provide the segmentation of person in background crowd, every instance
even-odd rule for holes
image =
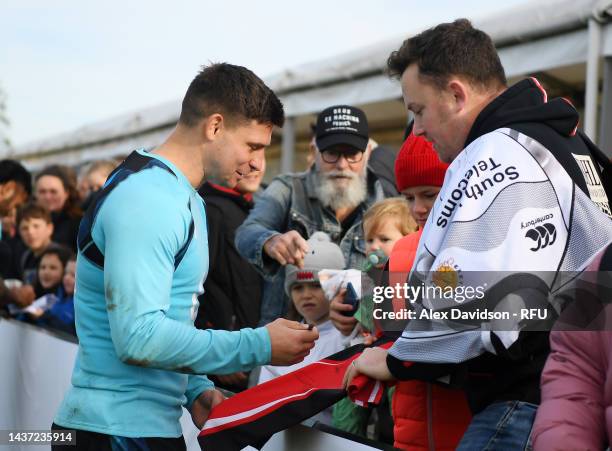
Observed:
[[[578,316],[585,319],[584,312],[596,313],[586,327],[576,328],[568,313],[572,306],[562,314],[550,335],[551,351],[542,374],[542,402],[538,409],[533,429],[533,443],[535,451],[592,450],[607,450],[612,444],[612,419],[610,415],[612,395],[612,245],[600,252],[586,270],[578,278],[596,297],[588,300],[583,297],[576,297],[574,307],[582,312]]]
[[[78,193],[76,189],[76,182],[67,169],[63,166],[53,165],[45,168],[35,176],[35,195],[37,203],[50,211],[54,227],[53,241],[65,245],[75,251],[77,246],[76,240],[80,221],[82,216],[82,210],[80,209]]]
[[[60,247],[57,243],[52,242],[51,238],[53,230],[50,214],[45,208],[33,203],[29,203],[21,207],[17,214],[17,223],[19,228],[19,232],[26,247],[25,252],[21,255],[19,263],[19,280],[24,283],[10,288],[9,292],[11,296],[10,302],[19,307],[25,307],[31,304],[36,298],[34,287],[37,269],[39,265],[41,257],[46,250]]]
[[[316,123],[311,123],[310,125],[311,135],[308,146],[308,151],[306,159],[306,166],[307,170],[311,169],[315,163],[317,151],[316,142]]]
[[[471,414],[463,390],[450,389],[440,384],[415,380],[398,381],[393,396],[394,444],[396,448],[410,450],[455,450],[471,419]],[[389,284],[404,283],[413,264],[419,240],[433,206],[443,183],[448,165],[440,161],[430,142],[422,137],[410,134],[402,146],[395,162],[395,173],[397,188],[407,201],[412,216],[416,221],[420,230],[397,241],[390,256],[389,265]]]
[[[384,266],[396,242],[405,236],[414,233],[417,228],[414,220],[411,215],[405,199],[401,198],[388,198],[374,204],[364,215],[363,226],[366,243],[366,254],[377,259],[375,264],[369,260],[361,270],[368,272],[376,284],[380,282],[381,270]],[[352,316],[347,316],[342,313],[352,310],[352,306],[343,303],[345,290],[341,290],[337,296],[331,301],[330,310],[330,317],[334,324],[343,335],[348,336],[356,332],[355,328],[368,333],[376,333],[374,323],[372,316],[373,305],[365,300],[361,302],[358,311]]]
[[[447,388],[440,384],[415,380],[407,380],[397,382],[393,395],[392,408],[394,424],[394,446],[399,449],[414,450],[455,450],[471,419],[471,414],[463,391]],[[430,143],[422,137],[409,135],[402,146],[395,162],[395,172],[397,183],[397,188],[405,197],[411,214],[418,224],[419,231],[398,240],[392,250],[389,261],[389,285],[404,283],[413,264],[420,237],[444,180],[448,164],[441,162]],[[406,307],[404,303],[398,307]]]
[[[184,405],[198,429],[203,427],[211,409],[225,399],[205,374],[229,374],[266,364],[288,365],[301,361],[313,346],[319,334],[298,323],[280,319],[262,328],[236,331],[202,330],[194,328],[199,296],[209,268],[208,241],[204,204],[195,188],[208,179],[225,181],[231,187],[252,170],[259,170],[264,150],[270,144],[273,126],[283,126],[284,114],[280,100],[254,73],[244,67],[221,63],[204,67],[190,84],[184,98],[178,123],[166,140],[150,152],[140,149],[131,153],[108,182],[103,196],[96,196],[83,221],[80,230],[76,273],[75,312],[79,349],[70,386],[56,415],[51,430],[76,429],[76,447],[53,445],[53,450],[136,449],[185,450],[180,421]]]
[[[398,240],[407,235],[411,234],[417,230],[417,226],[413,218],[410,213],[406,199],[397,197],[383,200],[376,203],[368,210],[364,216],[363,224],[366,243],[366,253],[371,254],[380,251],[387,257],[391,254],[393,247]]]
[[[52,240],[54,226],[52,222],[51,215],[47,209],[34,203],[29,203],[20,208],[17,214],[17,221],[19,233],[27,248],[26,252],[21,256],[20,265],[20,278],[26,283],[31,283],[35,280],[35,275],[41,256],[46,249],[51,246],[59,245]]]
[[[400,77],[405,105],[415,115],[414,135],[427,137],[442,161],[452,163],[422,235],[411,275],[417,278],[428,271],[449,273],[466,285],[483,273],[500,280],[491,280],[484,293],[485,305],[513,308],[522,303],[547,302],[550,283],[530,274],[531,270],[554,277],[558,271],[581,271],[598,252],[612,241],[609,200],[603,189],[600,152],[585,136],[577,132],[578,112],[563,99],[550,100],[536,79],[526,79],[507,89],[505,73],[490,37],[463,18],[452,23],[441,24],[409,39],[388,60],[389,72]],[[347,384],[359,372],[378,379],[462,380],[474,416],[458,446],[458,450],[501,449],[529,449],[533,421],[540,398],[539,382],[543,365],[549,351],[548,332],[520,332],[507,325],[501,330],[489,320],[455,329],[438,325],[434,337],[430,332],[435,325],[429,319],[411,319],[401,336],[388,351],[377,347],[366,349],[346,373]],[[418,312],[426,307],[437,311],[447,305],[440,299],[425,297],[414,305]],[[473,298],[469,301],[454,299],[459,310],[469,310],[482,301]],[[545,227],[539,229],[520,226],[546,217]],[[515,282],[519,277],[528,278],[531,284]],[[554,232],[554,241],[542,236]],[[432,277],[429,285],[439,279]]]
[[[242,256],[252,264],[267,278],[273,280],[273,285],[264,291],[260,325],[286,314],[288,305],[284,289],[284,268],[288,263],[300,267],[307,249],[306,240],[316,231],[323,231],[341,248],[349,268],[361,268],[365,261],[365,245],[361,224],[363,213],[374,203],[384,197],[380,183],[368,167],[369,152],[367,119],[362,110],[351,106],[339,105],[325,109],[318,117],[316,133],[317,151],[315,165],[303,173],[281,175],[274,179],[236,233],[236,247]]]
[[[384,146],[379,145],[376,141],[370,138],[369,145],[372,150],[368,164],[370,168],[380,182],[383,189],[384,197],[395,197],[399,195],[395,184],[393,167],[394,169],[395,154],[392,150]]]
[[[26,203],[32,192],[31,174],[17,161],[4,159],[0,161],[0,217],[6,216],[10,211],[15,209],[21,204]]]
[[[0,218],[0,244],[0,255],[2,255],[2,263],[0,263],[0,275],[8,278],[12,277],[9,274],[12,269],[11,265],[13,257],[14,240],[22,244],[17,229],[17,225],[16,218],[17,210],[22,204],[15,207],[17,208],[12,208],[8,213]],[[16,273],[13,277],[17,277]]]
[[[94,194],[103,186],[111,172],[119,165],[115,160],[97,160],[85,166],[80,172],[78,178],[77,189],[81,203],[82,210],[85,211],[89,205]]]
[[[74,293],[76,261],[75,256],[66,248],[61,247],[46,250],[43,254],[39,265],[37,281],[35,285],[37,296],[53,296],[51,302],[47,302],[46,308],[37,309],[28,314],[30,321],[40,326],[63,331],[72,335],[76,335],[74,320],[74,306],[73,297]]]
[[[418,137],[410,134],[405,141],[397,157],[395,164],[396,181],[398,189],[407,201],[411,214],[418,226],[418,232],[408,236],[398,241],[393,250],[395,260],[401,260],[402,271],[409,272],[412,266],[420,238],[443,183],[448,164],[440,161],[431,144],[422,137]],[[394,272],[399,272],[399,269],[390,269]]]
[[[31,174],[17,161],[5,159],[0,161],[0,274],[0,278],[9,279],[15,279],[20,278],[19,263],[20,258],[26,248],[17,232],[16,217],[17,209],[27,202],[32,192]]]
[[[233,187],[227,186],[228,181],[207,182],[198,190],[205,202],[207,222],[210,260],[214,262],[209,271],[204,287],[204,294],[199,297],[200,305],[195,322],[196,327],[202,329],[209,328],[225,330],[237,330],[247,327],[256,328],[259,322],[262,292],[264,281],[256,269],[237,252],[234,243],[236,230],[245,220],[254,204],[254,194],[259,191],[265,172],[265,157],[260,162],[260,169],[247,174]],[[233,374],[214,376],[220,385],[233,391],[245,389],[248,379],[247,374],[242,371]]]
[[[265,173],[265,158],[261,162],[261,170],[254,171],[245,176],[232,188],[220,183],[207,182],[200,188],[199,193],[205,201],[208,225],[210,258],[217,263],[209,272],[204,288],[205,292],[200,299],[200,307],[195,326],[203,328],[211,327],[216,329],[237,330],[246,327],[256,327],[259,321],[262,285],[262,278],[253,267],[235,249],[234,241],[236,230],[245,220],[254,204],[253,196],[259,189]]]
[[[393,197],[399,194],[396,189],[393,177],[393,166],[395,157],[394,152],[387,148],[379,145],[376,141],[370,138],[367,144],[371,150],[368,162],[368,166],[380,183],[385,197]],[[310,126],[312,134],[309,143],[309,147],[306,161],[308,169],[312,167],[315,162],[318,151],[316,141],[316,134],[317,126],[313,122]]]
[[[417,227],[409,212],[408,206],[405,199],[395,197],[382,200],[374,204],[364,215],[363,226],[366,243],[366,252],[369,257],[366,267],[362,268],[375,283],[380,283],[382,271],[395,243],[403,237],[414,232]],[[342,313],[350,310],[351,306],[343,303],[346,290],[341,290],[338,296],[334,297],[330,305],[330,317],[334,325],[344,336],[353,337],[358,337],[359,332],[366,335],[363,343],[370,344],[384,332],[374,323],[373,312],[374,304],[371,297],[362,297],[357,310],[353,316],[346,316]],[[365,436],[371,409],[355,405],[350,399],[346,398],[335,404],[333,415],[334,426],[342,430],[360,435]],[[389,402],[392,391],[383,397],[383,402],[377,407],[378,419],[377,423],[379,439],[388,442],[392,443],[392,421],[389,415]]]
[[[36,272],[36,276],[32,284],[37,299],[48,294],[57,295],[60,288],[63,292],[63,279],[66,266],[72,255],[70,250],[62,246],[55,247],[46,249],[41,255]],[[43,313],[42,311],[34,317],[38,318]]]
[[[329,236],[322,232],[315,232],[308,241],[309,250],[305,255],[302,269],[292,265],[286,266],[285,289],[292,302],[292,307],[302,319],[304,323],[316,326],[319,332],[319,337],[309,355],[300,363],[286,367],[266,365],[261,368],[258,384],[263,383],[334,354],[344,348],[342,336],[329,320],[329,303],[319,282],[319,271],[327,269],[336,270],[344,269],[345,264],[343,254],[340,248],[330,240]],[[311,419],[332,425],[332,408],[328,408]]]

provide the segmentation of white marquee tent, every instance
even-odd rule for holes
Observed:
[[[612,0],[541,0],[520,5],[473,21],[474,25],[490,34],[495,42],[508,77],[511,82],[529,75],[536,75],[553,94],[570,96],[583,113],[582,127],[607,153],[612,154],[612,24]],[[410,29],[402,36],[328,59],[288,69],[265,80],[279,95],[285,106],[287,121],[280,135],[280,165],[269,166],[271,170],[290,171],[295,165],[297,140],[305,138],[309,132],[309,124],[317,112],[330,105],[344,103],[363,107],[368,116],[374,138],[397,146],[406,118],[398,82],[388,78],[383,72],[388,55],[399,46],[404,39],[436,24],[424,24]],[[36,170],[47,164],[60,162],[65,164],[78,165],[94,159],[121,155],[138,146],[153,146],[161,142],[175,124],[180,110],[180,99],[83,127],[71,132],[15,148],[9,157],[20,159],[31,169]],[[384,130],[396,132],[384,134]]]

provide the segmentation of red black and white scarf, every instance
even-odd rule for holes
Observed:
[[[239,450],[249,445],[260,449],[273,434],[297,424],[336,403],[347,395],[342,386],[343,377],[349,365],[359,356],[366,346],[356,345],[319,361],[240,393],[224,401],[213,409],[198,439],[202,450]],[[356,404],[363,406],[374,405],[380,401],[384,390],[384,384],[360,375],[353,380],[347,393]],[[388,348],[393,344],[390,339],[382,338],[373,345]]]

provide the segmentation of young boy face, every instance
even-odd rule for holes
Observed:
[[[35,253],[43,251],[50,243],[53,230],[53,223],[47,223],[45,219],[37,218],[28,218],[22,220],[19,225],[19,232],[24,243]]]
[[[63,265],[59,257],[55,254],[45,254],[39,264],[38,274],[39,282],[43,288],[50,288],[60,283],[62,280],[64,269]]]
[[[407,188],[401,193],[407,200],[411,214],[419,226],[420,229],[423,229],[427,221],[430,212],[441,188],[437,186],[417,186]]]
[[[323,290],[318,282],[308,282],[306,283],[295,283],[291,289],[291,297],[295,307],[298,312],[305,320],[308,324],[318,324],[326,320],[329,315],[329,303],[325,297]]]
[[[397,222],[397,218],[392,217],[386,218],[385,216],[384,220],[379,223],[374,232],[366,233],[367,238],[366,241],[366,253],[374,252],[378,250],[382,250],[386,256],[390,255],[394,245],[403,235],[399,229]]]

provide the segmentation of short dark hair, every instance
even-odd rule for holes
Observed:
[[[32,181],[30,172],[22,165],[17,161],[8,159],[0,160],[0,184],[4,184],[11,181],[14,181],[22,186],[29,196],[32,194]]]
[[[29,219],[40,219],[44,220],[48,224],[52,222],[52,218],[50,212],[44,207],[32,202],[22,205],[17,211],[16,218],[16,224],[18,228],[22,221]]]
[[[418,64],[419,75],[427,79],[438,87],[443,88],[451,76],[462,76],[469,82],[477,87],[490,88],[506,87],[507,82],[504,70],[492,40],[486,33],[473,27],[468,19],[458,19],[451,23],[440,24],[404,41],[399,50],[392,52],[387,61],[387,72],[390,76],[400,78],[409,65]]]
[[[64,274],[67,263],[72,259],[74,255],[72,251],[64,246],[52,243],[40,254],[36,270],[36,275],[33,286],[36,294],[40,294],[45,293],[45,289],[41,285],[39,277],[39,271],[43,258],[47,255],[56,255],[60,261],[64,270],[62,274]],[[53,289],[58,286],[62,286],[62,280],[60,280],[58,284],[53,287]]]
[[[72,250],[62,245],[57,244],[53,243],[55,244],[50,245],[40,254],[39,259],[39,266],[44,256],[49,255],[56,255],[61,262],[64,268],[68,262],[75,259],[74,254]]]
[[[203,68],[190,84],[183,100],[179,123],[191,127],[203,118],[215,113],[221,113],[231,124],[254,120],[263,124],[271,124],[282,128],[284,121],[284,112],[282,103],[276,95],[260,78],[247,68],[225,63],[216,63]]]

